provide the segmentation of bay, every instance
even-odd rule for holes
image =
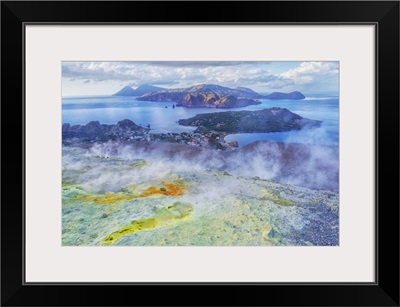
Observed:
[[[338,97],[310,97],[303,100],[270,100],[260,99],[261,104],[242,108],[226,109],[173,107],[173,102],[157,102],[139,101],[134,97],[102,96],[87,96],[85,97],[62,97],[62,123],[77,124],[84,125],[91,121],[98,121],[103,124],[114,124],[123,119],[129,119],[139,125],[145,126],[150,125],[152,133],[185,132],[194,131],[196,127],[186,127],[178,124],[178,120],[192,117],[197,114],[219,112],[246,110],[261,110],[266,108],[277,107],[285,108],[303,117],[322,121],[321,128],[285,132],[233,134],[225,137],[225,141],[237,141],[241,147],[257,140],[264,140],[312,144],[339,145],[339,102]]]

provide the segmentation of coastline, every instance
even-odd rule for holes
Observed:
[[[339,246],[339,97],[327,99],[307,99],[308,94],[322,95],[338,94],[339,62],[333,62],[193,61],[131,62],[63,62],[62,95],[101,93],[108,93],[113,96],[62,98],[62,246]]]

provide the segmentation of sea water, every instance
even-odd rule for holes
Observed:
[[[135,123],[144,127],[150,125],[151,133],[184,132],[194,131],[196,127],[186,127],[178,124],[178,119],[186,119],[204,113],[249,110],[260,110],[273,107],[282,107],[305,118],[322,121],[321,128],[316,128],[285,132],[232,134],[225,137],[225,141],[237,141],[241,147],[257,140],[264,140],[299,143],[337,145],[339,141],[339,97],[309,97],[303,100],[272,100],[260,99],[261,104],[238,108],[226,109],[173,107],[174,102],[161,102],[139,101],[134,97],[100,96],[87,96],[85,97],[66,97],[62,99],[62,123],[77,124],[84,125],[91,121],[98,121],[102,124],[115,124],[122,119],[130,119]]]

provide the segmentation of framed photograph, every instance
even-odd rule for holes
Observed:
[[[306,306],[399,306],[399,1],[330,2],[326,1],[192,2],[73,2],[5,2],[1,3],[2,48],[2,100],[1,304],[5,306],[120,306],[124,305],[163,306],[175,305]]]

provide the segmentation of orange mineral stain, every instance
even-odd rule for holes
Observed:
[[[152,186],[143,191],[139,197],[147,197],[156,195],[175,196],[180,196],[184,194],[185,188],[181,185],[180,185],[173,183],[163,183],[161,188],[156,187]]]

